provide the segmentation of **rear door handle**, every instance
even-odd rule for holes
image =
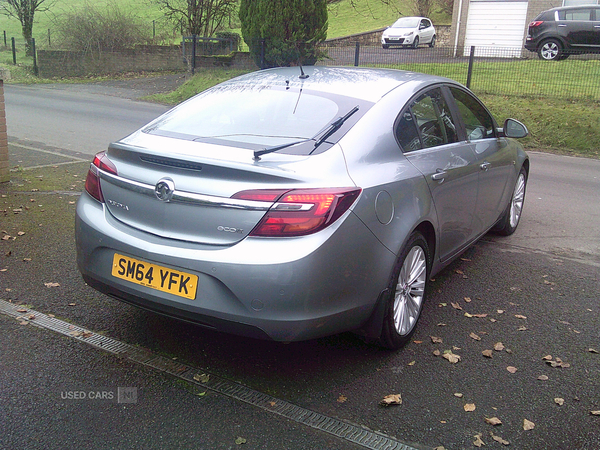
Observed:
[[[437,169],[436,173],[431,176],[432,180],[442,182],[445,178],[447,174],[447,172],[441,169]]]
[[[480,165],[481,170],[488,171],[492,164],[486,161]]]

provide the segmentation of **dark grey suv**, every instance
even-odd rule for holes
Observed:
[[[595,53],[600,53],[600,5],[587,5],[585,6],[559,7],[542,12],[529,24],[525,45],[526,50],[538,53],[540,59],[547,60],[558,60],[565,59],[572,54]]]

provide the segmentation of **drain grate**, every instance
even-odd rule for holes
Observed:
[[[401,442],[396,439],[301,407],[212,374],[206,371],[183,364],[153,353],[149,350],[124,343],[22,306],[13,304],[0,299],[0,313],[27,321],[32,325],[48,329],[67,336],[108,352],[172,375],[188,382],[252,405],[299,423],[373,450],[423,450],[424,446],[415,447]]]

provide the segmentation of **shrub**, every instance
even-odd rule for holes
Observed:
[[[242,0],[239,13],[243,38],[250,50],[257,64],[263,68],[301,64],[314,64],[320,56],[317,45],[326,38],[327,30],[327,0]]]
[[[108,5],[104,11],[87,4],[82,9],[62,15],[55,24],[59,44],[62,48],[73,51],[89,52],[116,51],[133,48],[137,44],[144,44],[152,41],[142,32],[148,25],[142,25],[141,21],[133,14],[124,12],[116,4]]]

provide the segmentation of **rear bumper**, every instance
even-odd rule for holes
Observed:
[[[350,211],[329,228],[310,236],[288,239],[247,238],[234,246],[204,246],[161,238],[132,229],[112,218],[102,205],[83,193],[77,205],[76,228],[77,257],[78,267],[85,281],[94,288],[115,298],[145,309],[220,331],[256,338],[280,341],[297,341],[315,338],[360,328],[371,314],[381,290],[386,287],[395,258]],[[191,300],[162,292],[111,276],[112,259],[115,252],[148,262],[194,274],[199,277],[196,299]]]

